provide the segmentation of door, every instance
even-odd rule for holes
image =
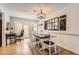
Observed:
[[[2,45],[2,20],[0,20],[0,48]]]
[[[28,38],[29,36],[29,25],[24,25],[24,38]]]

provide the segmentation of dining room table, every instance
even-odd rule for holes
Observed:
[[[44,49],[48,47],[49,53],[50,56],[51,54],[52,50],[51,52],[51,47],[54,47],[55,53],[56,54],[57,53],[56,49],[56,45],[55,44],[51,39],[50,37],[54,38],[55,37],[57,36],[50,36],[50,34],[34,34],[34,35],[36,38],[36,40],[37,38],[42,46],[42,48],[38,49],[40,50],[38,51],[43,50],[44,53]],[[39,48],[39,43],[38,46]]]
[[[8,43],[8,38],[9,40],[14,39],[15,44],[16,42],[16,34],[14,33],[6,33],[6,47]]]

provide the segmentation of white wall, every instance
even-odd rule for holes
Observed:
[[[66,28],[68,30],[64,31],[46,31],[45,29],[45,32],[49,32],[53,34],[54,35],[56,35],[56,38],[51,38],[53,39],[51,40],[55,39],[54,40],[56,43],[57,44],[60,46],[61,46],[76,53],[79,54],[79,26],[78,28],[79,22],[79,4],[70,4],[69,6],[65,7],[65,8],[58,11],[52,14],[50,17],[55,18],[53,17],[59,16],[64,14],[68,15],[67,16],[66,22],[67,20],[66,25],[67,23]],[[78,36],[72,35],[67,35],[70,34],[75,34]]]
[[[6,31],[6,21],[9,20],[9,16],[7,12],[7,10],[3,4],[0,4],[0,11],[2,14],[2,46],[6,46],[6,35],[5,37]]]
[[[51,33],[55,32],[54,33],[54,35],[56,35],[57,36],[55,40],[54,41],[59,45],[74,52],[78,54],[79,54],[79,47],[78,49],[79,45],[79,36],[74,36],[61,34],[62,33],[63,33],[67,34],[65,33],[70,34],[78,34],[79,35],[79,26],[78,28],[79,22],[79,4],[71,4],[70,6],[66,7],[65,8],[58,11],[59,12],[52,13],[50,17],[53,17],[51,18],[58,16],[63,15],[61,14],[66,14],[67,16],[67,23],[66,21],[67,25],[67,30],[65,31],[49,31]],[[3,44],[1,45],[5,46],[5,37],[6,29],[5,31],[6,27],[6,21],[9,20],[9,16],[7,12],[7,8],[4,8],[4,6],[0,4],[0,12],[4,13],[3,14],[2,25],[2,40]],[[24,22],[21,23],[25,24],[24,21],[22,20],[20,20]],[[19,16],[21,14],[20,12]],[[31,22],[26,22],[29,23]],[[44,31],[47,32],[48,32],[48,31]],[[14,13],[16,13],[15,11]],[[16,14],[16,16],[17,16],[17,15]]]
[[[15,17],[10,17],[11,25],[14,29],[13,32],[19,34],[22,29],[22,25],[23,27],[25,25],[30,27],[31,26],[36,26],[38,21],[34,20],[21,18]],[[19,29],[18,30],[18,28],[19,28]],[[28,28],[28,30],[29,30],[29,29]]]

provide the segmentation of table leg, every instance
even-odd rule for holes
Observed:
[[[56,44],[54,47],[55,51],[55,55],[57,53],[56,49],[57,51],[56,46]]]
[[[6,47],[7,45],[7,37],[6,39]]]
[[[14,37],[15,41],[16,44],[16,37]]]
[[[51,55],[51,48],[49,46],[49,55]]]

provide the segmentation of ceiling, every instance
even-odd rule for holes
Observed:
[[[20,17],[18,16],[22,17],[20,16],[32,19],[37,19],[36,16],[36,12],[35,14],[34,9],[41,6],[45,6],[47,9],[46,15],[47,13],[47,15],[51,14],[52,11],[52,13],[57,11],[69,5],[68,3],[9,3],[5,4],[5,5],[9,11],[9,14],[12,16],[16,15],[16,17]]]

